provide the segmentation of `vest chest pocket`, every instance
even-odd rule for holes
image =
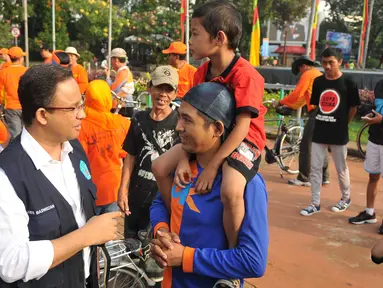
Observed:
[[[54,207],[47,211],[44,211],[44,209],[49,209],[50,206],[49,206],[38,211],[35,211],[35,215],[29,215],[29,221],[28,225],[30,236],[30,241],[46,240],[50,240],[55,239],[60,237],[60,222],[59,217],[55,208]]]

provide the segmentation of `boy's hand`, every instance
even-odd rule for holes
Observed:
[[[189,163],[188,161],[181,160],[178,165],[175,173],[174,182],[177,186],[181,188],[185,188],[187,184],[189,184],[191,181],[192,175]]]
[[[198,178],[197,182],[195,186],[195,189],[197,193],[205,194],[211,191],[215,178],[217,174],[217,170],[209,167],[209,166],[204,169]]]

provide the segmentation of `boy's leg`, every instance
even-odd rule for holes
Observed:
[[[125,239],[132,238],[137,238],[137,234],[139,230],[138,225],[139,225],[140,217],[140,211],[135,204],[131,203],[129,207],[130,209],[131,214],[129,216],[125,215],[124,222],[124,237]]]
[[[341,192],[341,199],[331,210],[334,212],[343,212],[348,208],[351,203],[350,190],[350,179],[349,170],[347,164],[347,145],[330,145],[331,149],[332,155],[335,165],[337,171],[339,184]]]
[[[238,233],[240,229],[244,216],[245,212],[244,201],[244,191],[246,184],[246,179],[240,172],[229,166],[226,161],[223,166],[223,174],[221,188],[221,199],[224,207],[223,214],[223,222],[226,235],[229,244],[229,248],[234,248],[237,244]]]
[[[312,196],[312,200],[310,205],[299,213],[303,216],[309,216],[316,213],[320,211],[320,193],[322,182],[323,164],[326,150],[328,145],[312,142],[311,151],[311,168],[310,179]]]

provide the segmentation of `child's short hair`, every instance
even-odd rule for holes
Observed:
[[[235,5],[226,1],[215,0],[206,3],[198,7],[193,13],[192,18],[201,18],[201,24],[204,28],[212,37],[216,37],[219,31],[223,31],[227,35],[229,43],[229,48],[235,50],[239,45],[242,34],[242,17],[240,12]]]
[[[340,48],[330,47],[328,48],[327,48],[322,52],[321,57],[331,57],[333,56],[339,61],[343,59],[343,53],[341,49]]]

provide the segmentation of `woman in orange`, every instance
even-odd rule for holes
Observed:
[[[122,146],[130,125],[130,121],[122,116],[110,112],[112,105],[112,97],[109,85],[104,80],[94,80],[89,84],[86,92],[85,107],[86,118],[82,122],[82,128],[80,134],[79,139],[89,159],[93,180],[97,188],[96,213],[101,214],[113,211],[117,211],[119,209],[116,203],[122,172],[122,158],[123,154]]]
[[[66,47],[65,52],[69,55],[70,59],[71,68],[72,70],[73,76],[78,84],[80,89],[81,94],[84,94],[87,88],[88,84],[88,76],[87,72],[83,66],[77,63],[77,62],[80,57],[80,55],[74,47]]]

